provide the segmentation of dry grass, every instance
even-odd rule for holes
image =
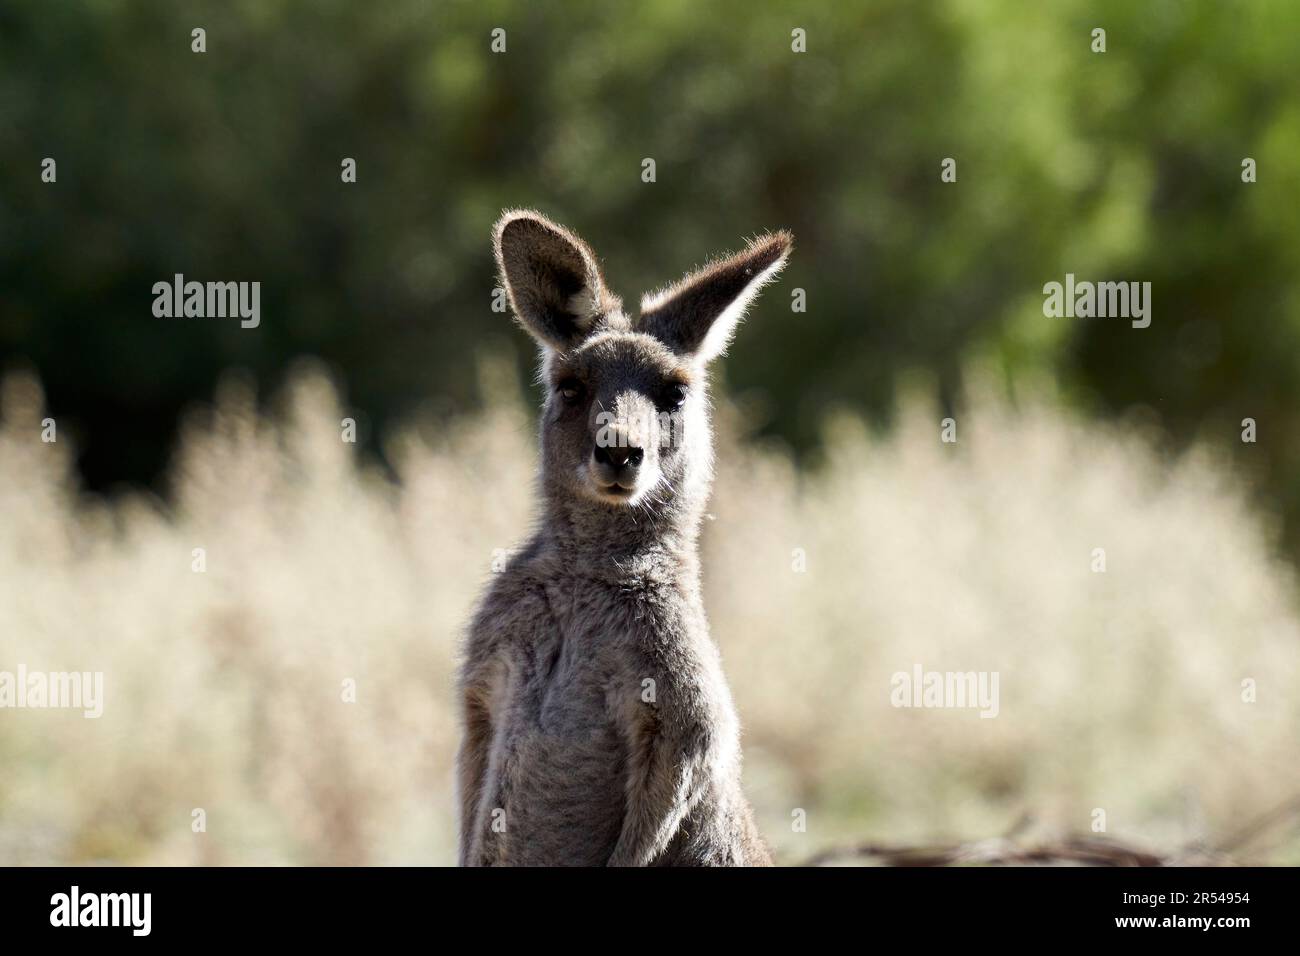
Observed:
[[[764,830],[784,860],[806,859],[827,843],[967,840],[1000,833],[1024,810],[1068,831],[1088,831],[1093,807],[1106,809],[1109,832],[1160,846],[1234,829],[1300,787],[1300,619],[1290,570],[1271,558],[1263,517],[1250,511],[1232,474],[1199,454],[1166,466],[1136,436],[1078,422],[1043,395],[1012,407],[979,392],[959,424],[959,444],[940,444],[936,413],[909,399],[891,436],[876,436],[848,417],[829,423],[827,463],[801,474],[782,453],[725,439],[704,562],[710,614],[746,728],[748,786]],[[515,545],[528,527],[530,459],[486,454],[504,443],[531,444],[534,425],[519,396],[510,394],[475,418],[393,441],[399,483],[361,468],[340,438],[337,397],[323,376],[303,374],[275,416],[258,409],[247,387],[227,384],[211,416],[186,426],[168,504],[140,496],[106,503],[79,496],[70,478],[68,441],[41,443],[39,387],[11,376],[0,401],[0,669],[103,670],[107,703],[99,721],[68,711],[0,710],[0,862],[247,863],[439,863],[453,860],[452,757],[456,737],[450,680],[460,627],[498,549]],[[919,661],[928,669],[1001,672],[1001,716],[984,721],[971,711],[894,709],[889,677]],[[1253,852],[1271,862],[1300,862],[1294,831]],[[1092,548],[1106,548],[1108,572],[1091,572]],[[191,809],[207,811],[207,833],[191,833]],[[1242,703],[1241,680],[1258,681],[1258,702]],[[206,548],[207,573],[190,570],[195,547]],[[793,809],[807,810],[807,833],[791,831]],[[806,550],[807,572],[792,571],[792,549]],[[357,702],[340,699],[346,678],[357,681]]]

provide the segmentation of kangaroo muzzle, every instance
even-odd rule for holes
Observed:
[[[639,431],[623,423],[605,426],[598,430],[591,458],[591,470],[593,478],[603,491],[616,494],[634,491],[637,486],[642,464],[645,459],[645,448]]]

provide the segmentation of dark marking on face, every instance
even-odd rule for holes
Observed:
[[[594,400],[609,404],[619,395],[630,391],[645,396],[660,411],[671,411],[680,406],[695,384],[696,376],[693,368],[656,340],[648,336],[634,333],[612,333],[594,338],[580,349],[553,360],[550,371],[551,389],[561,402],[576,408]]]

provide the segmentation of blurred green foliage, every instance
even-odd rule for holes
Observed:
[[[628,302],[750,234],[782,225],[797,235],[794,263],[753,315],[726,364],[729,387],[749,397],[764,431],[811,448],[829,406],[858,405],[887,421],[899,374],[928,369],[949,406],[960,407],[962,366],[974,356],[996,360],[1008,378],[1051,373],[1084,408],[1153,423],[1176,445],[1204,435],[1259,471],[1268,501],[1300,528],[1300,372],[1300,224],[1295,216],[1300,186],[1300,6],[1286,0],[1020,3],[809,0],[799,5],[651,0],[640,4],[303,0],[225,0],[209,3],[7,0],[0,16],[0,363],[34,363],[57,413],[73,423],[91,484],[156,477],[166,460],[179,411],[211,396],[217,373],[234,364],[272,385],[294,355],[315,354],[335,365],[374,434],[418,404],[447,413],[476,404],[475,353],[512,346],[526,375],[529,347],[491,307],[490,225],[504,206],[533,206],[575,228],[604,256],[608,278]],[[179,272],[194,280],[261,280],[263,325],[253,332],[221,319],[155,319],[150,286]],[[1122,320],[1044,318],[1041,287],[1070,271],[1083,279],[1152,281],[1153,324],[1139,331]],[[1258,419],[1259,444],[1240,444],[1240,419]],[[57,158],[58,183],[40,183],[41,159]],[[340,182],[342,158],[357,159],[358,183]],[[940,182],[942,158],[958,160],[957,183]],[[207,53],[190,52],[192,28],[207,30]],[[1258,161],[1258,183],[1240,181],[1245,156]],[[793,288],[807,289],[807,312],[789,311]],[[507,30],[507,53],[488,49],[495,27]],[[1092,28],[1107,29],[1107,52],[1092,53]],[[791,52],[793,28],[807,30],[807,53]],[[656,159],[657,183],[640,181],[644,157]]]

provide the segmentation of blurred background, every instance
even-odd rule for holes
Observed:
[[[1164,848],[1220,839],[1300,790],[1300,617],[1293,568],[1300,551],[1300,162],[1300,9],[1290,2],[809,2],[798,5],[648,0],[631,8],[498,2],[9,2],[0,12],[0,669],[104,670],[105,716],[5,710],[0,720],[0,862],[446,862],[453,859],[451,670],[461,625],[499,550],[515,546],[528,528],[530,459],[509,475],[481,468],[481,449],[533,439],[532,348],[493,305],[489,228],[504,207],[533,206],[586,237],[627,302],[765,228],[791,228],[797,251],[720,364],[721,475],[704,547],[709,609],[746,728],[747,780],[763,829],[786,863],[842,841],[965,839],[1000,833],[1024,813],[1064,831],[1086,830],[1104,807],[1113,833]],[[890,674],[926,669],[1001,671],[1002,715],[890,708]],[[179,272],[193,280],[261,281],[261,324],[154,317],[152,285]],[[1044,318],[1042,286],[1065,277],[1152,282],[1152,321]],[[1300,862],[1300,835],[1290,826],[1241,850],[1253,861]],[[339,441],[343,415],[361,423],[359,446]],[[956,417],[959,442],[940,444],[939,421]],[[40,182],[43,158],[57,159],[57,183]],[[58,422],[57,443],[39,439],[45,415]],[[208,832],[191,832],[192,809],[207,809]],[[957,182],[940,182],[943,158],[957,159]],[[357,680],[357,702],[340,702],[342,680]],[[191,572],[194,547],[206,548],[207,573]],[[1095,547],[1107,548],[1107,573],[1091,571]],[[1258,700],[1242,702],[1242,680],[1259,680]],[[340,181],[343,159],[356,159],[357,182]],[[205,29],[207,53],[191,52],[193,28]]]

